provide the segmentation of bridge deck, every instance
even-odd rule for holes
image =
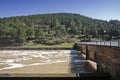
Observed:
[[[98,42],[77,42],[77,44],[81,44],[92,45],[96,45],[109,46],[113,46],[120,47],[120,41],[102,41]]]

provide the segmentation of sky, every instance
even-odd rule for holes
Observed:
[[[17,16],[22,16],[37,14],[55,13],[75,13],[86,16],[96,19],[100,19],[109,21],[110,20],[112,19],[113,20],[115,19],[120,20],[120,0],[0,0],[0,18],[6,17]]]

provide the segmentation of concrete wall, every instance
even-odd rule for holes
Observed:
[[[98,71],[106,72],[110,74],[112,76],[113,80],[120,80],[120,48],[116,47],[101,46],[89,45],[78,44],[77,46],[80,51],[81,49],[81,51],[84,55],[85,53],[87,57],[88,55],[88,59],[92,60],[97,62],[97,64],[98,68],[97,66]]]

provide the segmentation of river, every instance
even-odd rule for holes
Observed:
[[[88,73],[94,71],[90,69],[88,67],[88,61],[84,59],[84,57],[79,51],[75,50],[0,50],[0,74],[54,74],[71,73]]]

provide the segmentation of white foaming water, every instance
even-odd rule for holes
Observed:
[[[14,60],[15,62],[19,62],[29,60],[33,59],[32,58],[26,57],[22,58],[19,58]]]
[[[12,63],[8,64],[9,66],[10,67],[5,67],[0,69],[1,70],[10,69],[23,67],[24,65],[23,64]]]
[[[43,50],[36,50],[38,51],[34,50],[15,50],[17,51],[13,50],[0,50],[0,55],[1,53],[0,58],[1,56],[0,60],[1,59],[0,63],[7,64],[9,65],[9,67],[5,67],[0,69],[1,70],[8,69],[19,68],[27,66],[40,65],[50,64],[55,63],[66,62],[70,61],[70,54],[71,52],[76,53],[78,52],[75,50],[54,50],[56,51],[52,50],[45,51]],[[38,58],[37,62],[26,64],[22,64],[22,62],[27,61],[34,59],[35,58],[37,58],[37,60]],[[64,61],[63,59],[61,60],[59,59],[64,57]],[[41,59],[39,60],[39,57]]]
[[[0,63],[10,63],[14,62],[14,59],[9,59],[5,60],[1,60]]]
[[[55,60],[57,61],[45,60],[47,61],[43,61],[43,63],[36,63],[30,64],[24,65],[26,64],[22,65],[24,64],[13,63],[9,63],[9,65],[8,63],[9,67],[5,67],[0,69],[1,70],[10,69],[17,68],[21,68],[27,66],[29,66],[42,65],[55,63],[65,62],[69,62],[66,60]]]

